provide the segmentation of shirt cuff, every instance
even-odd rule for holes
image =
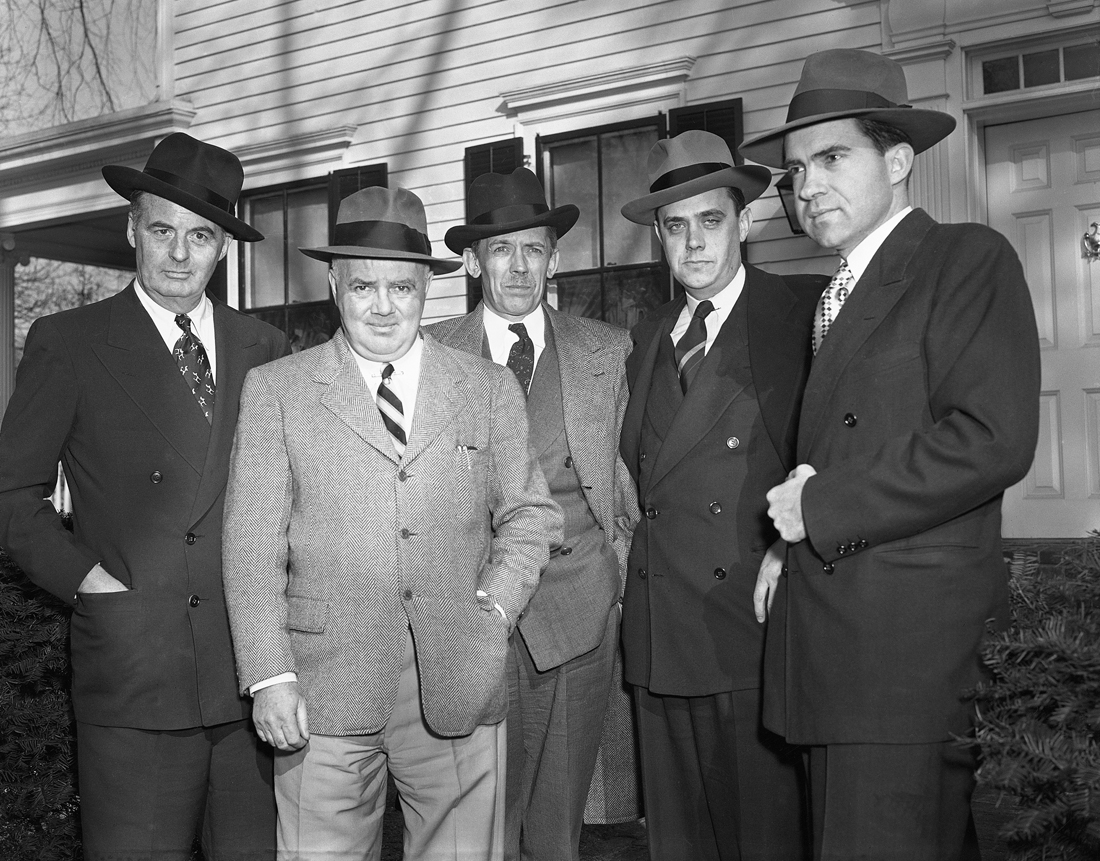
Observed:
[[[499,613],[502,619],[506,622],[508,621],[507,616],[505,612],[499,603],[493,602],[491,607]],[[489,600],[490,596],[482,590],[476,590],[476,596],[480,599],[484,599]]]
[[[280,683],[297,681],[297,676],[295,672],[286,672],[259,682],[249,687],[248,691],[250,696],[254,696],[260,690]]]

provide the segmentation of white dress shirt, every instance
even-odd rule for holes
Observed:
[[[849,294],[854,290],[874,255],[900,221],[912,211],[912,207],[908,206],[873,231],[853,249],[846,261],[853,276],[853,281],[849,287]]]
[[[541,305],[521,320],[517,321],[508,320],[495,312],[488,305],[483,303],[483,325],[489,345],[492,359],[496,364],[507,365],[508,356],[512,347],[519,339],[515,333],[509,330],[508,326],[516,322],[523,323],[534,346],[534,362],[532,368],[532,376],[546,344],[545,330],[546,316]]]
[[[706,340],[704,350],[704,355],[708,352],[742,292],[746,277],[746,269],[741,265],[731,282],[710,299],[715,309],[705,318]],[[671,333],[672,342],[675,345],[685,333],[689,323],[701,301],[688,294],[686,307],[682,310]]]
[[[192,323],[192,330],[202,343],[210,363],[213,379],[217,381],[216,343],[212,303],[204,291],[201,297],[198,306],[188,313]],[[135,278],[134,282],[138,298],[150,316],[170,352],[174,352],[175,345],[182,333],[182,329],[175,323],[176,313],[156,303]]]

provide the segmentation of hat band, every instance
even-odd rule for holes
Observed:
[[[888,109],[905,108],[910,106],[896,104],[873,92],[841,89],[819,89],[801,92],[795,95],[790,104],[787,117],[787,123],[808,117],[824,114],[871,109]]]
[[[371,220],[338,223],[335,228],[334,242],[335,246],[358,246],[396,251],[411,252],[431,256],[430,241],[425,234],[404,224],[387,221]]]
[[[649,192],[653,193],[686,183],[692,180],[724,170],[731,168],[729,164],[717,162],[709,162],[707,163],[699,163],[672,170],[662,175],[650,185]]]
[[[233,203],[227,199],[215,193],[206,187],[183,178],[175,174],[154,168],[146,167],[144,173],[228,213],[233,214]]]
[[[546,204],[515,204],[509,206],[501,207],[479,215],[473,219],[472,224],[488,226],[499,224],[507,224],[536,218],[550,211]]]

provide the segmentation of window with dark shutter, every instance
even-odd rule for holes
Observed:
[[[469,209],[469,189],[475,178],[487,173],[511,174],[515,169],[523,166],[523,138],[510,138],[466,148],[464,160],[464,191],[466,223],[471,223],[474,216]],[[467,311],[472,311],[482,299],[481,281],[467,276]]]

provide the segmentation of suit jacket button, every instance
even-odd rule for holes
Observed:
[[[201,599],[196,595],[193,594],[189,596],[188,603],[190,607],[194,608],[199,606]]]
[[[826,563],[823,567],[823,572],[828,575],[833,574],[835,569],[834,565],[830,563]]]
[[[163,475],[160,470],[156,470],[151,473],[149,477],[151,482],[155,484],[159,484],[163,479]]]
[[[574,462],[572,456],[567,456],[564,461],[565,468],[572,468]]]
[[[857,423],[857,417],[852,413],[848,413],[844,416],[843,423],[848,427],[854,427]]]
[[[409,477],[407,473],[402,469],[398,474],[398,478],[401,482],[405,482]]]
[[[647,575],[647,572],[645,568],[640,568],[636,571],[640,579],[645,579]]]
[[[651,520],[656,518],[658,513],[656,509],[651,506],[646,508],[645,513],[646,517]]]
[[[573,551],[573,547],[565,546],[560,549],[560,555],[565,556],[570,555]]]
[[[787,576],[788,574],[788,566],[784,565],[783,565],[781,569],[781,576]]]
[[[728,448],[732,450],[737,448],[740,444],[740,440],[736,437],[731,436],[726,440],[726,444]]]
[[[840,555],[845,555],[848,551],[848,546],[843,544],[839,544],[836,549],[837,553]]]
[[[410,589],[406,589],[403,594],[404,600],[408,601],[412,600],[413,594]]]
[[[185,536],[185,543],[188,545],[195,545],[197,538],[194,533],[188,532]]]
[[[644,461],[646,458],[646,452],[642,451],[639,455],[639,461]]]
[[[719,502],[715,501],[709,505],[709,510],[711,513],[716,515],[721,513],[722,507]]]
[[[858,547],[861,549],[868,547],[868,541],[862,538],[858,540]]]
[[[405,539],[409,538],[411,534],[407,528],[402,528],[400,532],[401,538]]]
[[[720,580],[724,580],[728,574],[724,568],[716,568],[714,571],[714,575],[715,579]]]

